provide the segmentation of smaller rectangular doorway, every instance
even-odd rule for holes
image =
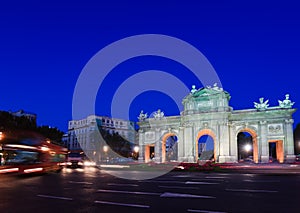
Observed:
[[[153,145],[146,145],[145,148],[145,162],[149,162],[150,161],[154,158],[155,152],[155,146]]]

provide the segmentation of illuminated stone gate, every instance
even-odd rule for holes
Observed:
[[[153,161],[160,163],[166,161],[166,152],[167,148],[166,141],[169,136],[177,136],[176,151],[176,160],[182,162],[197,162],[199,154],[198,139],[205,135],[212,138],[214,147],[213,152],[214,160],[221,163],[238,161],[238,141],[237,137],[239,133],[246,132],[250,135],[252,139],[251,143],[253,151],[253,161],[257,163],[262,162],[262,163],[269,162],[269,143],[276,143],[276,158],[280,163],[293,161],[295,158],[294,152],[293,129],[293,123],[292,114],[297,110],[292,107],[294,103],[289,100],[288,94],[283,101],[279,101],[279,106],[269,107],[268,101],[260,98],[258,103],[254,103],[254,109],[236,110],[229,106],[229,101],[230,97],[229,93],[220,88],[216,84],[213,86],[207,86],[197,90],[194,85],[189,95],[183,99],[184,111],[180,113],[180,116],[164,116],[163,112],[159,110],[149,117],[142,111],[139,117],[139,162],[146,162]]]

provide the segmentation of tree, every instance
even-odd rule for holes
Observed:
[[[40,126],[36,128],[36,131],[45,137],[59,144],[62,144],[62,137],[64,133],[65,132],[60,131],[59,129],[55,127],[51,127],[47,126],[43,125],[45,126]]]
[[[6,132],[6,135],[10,135],[13,137],[14,132],[19,132],[18,135],[21,132],[30,134],[35,133],[39,133],[40,135],[53,141],[60,145],[62,144],[62,137],[64,133],[55,127],[43,126],[37,126],[35,121],[31,120],[24,116],[15,116],[13,115],[9,112],[4,111],[0,111],[0,131]]]

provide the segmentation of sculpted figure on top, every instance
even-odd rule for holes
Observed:
[[[269,104],[268,105],[269,100],[264,101],[264,98],[263,97],[259,99],[259,103],[254,102],[254,107],[258,110],[266,110],[268,108]]]
[[[292,108],[292,106],[293,106],[295,102],[291,102],[291,100],[289,98],[289,94],[286,94],[285,97],[286,99],[282,101],[278,100],[279,104],[279,107],[282,108]]]

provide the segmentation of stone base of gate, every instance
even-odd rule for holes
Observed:
[[[218,162],[221,163],[233,163],[238,162],[236,160],[236,156],[226,156],[222,155],[224,156],[219,156]]]
[[[294,155],[286,155],[285,158],[285,162],[287,163],[291,163],[295,162],[295,160],[296,156]]]
[[[269,163],[269,156],[261,156],[260,159],[260,163]]]
[[[188,157],[179,157],[178,160],[180,162],[187,162],[192,163],[196,162],[196,161],[194,156],[190,156]]]

